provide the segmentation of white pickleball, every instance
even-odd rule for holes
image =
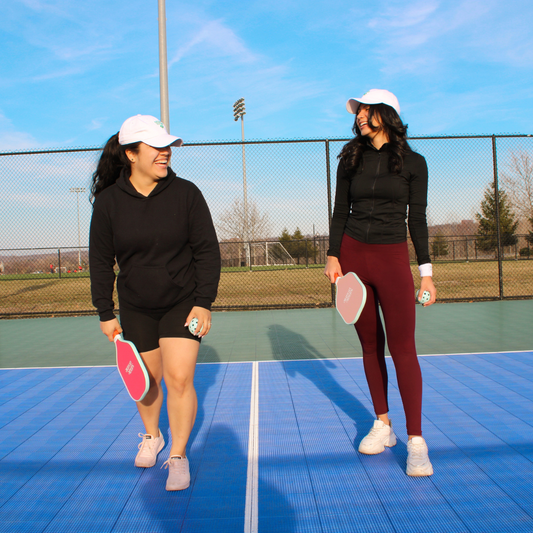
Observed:
[[[430,293],[428,291],[424,291],[420,300],[420,304],[424,304],[430,301],[431,297]],[[416,292],[416,298],[418,302],[419,291],[418,289]]]

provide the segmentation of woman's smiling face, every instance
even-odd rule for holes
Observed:
[[[171,153],[171,149],[169,146],[161,148],[154,148],[144,143],[140,143],[138,152],[134,153],[127,153],[128,157],[132,160],[132,171],[150,177],[156,181],[167,176],[168,172],[168,167],[170,163]]]
[[[370,126],[369,123],[369,116],[370,106],[367,104],[360,104],[360,105],[357,111],[356,120],[360,131],[363,136],[367,136],[372,140],[381,130],[381,120],[378,112],[375,109],[370,120]],[[373,129],[369,126],[377,127],[379,129]]]

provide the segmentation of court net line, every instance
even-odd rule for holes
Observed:
[[[257,533],[258,529],[258,470],[259,434],[259,365],[256,360],[252,365],[252,378],[250,408],[249,438],[248,447],[248,463],[246,493],[245,516],[244,533]]]

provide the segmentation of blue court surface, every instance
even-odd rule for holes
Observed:
[[[143,425],[114,367],[91,367],[0,370],[0,532],[100,533],[109,532],[147,533],[166,532],[284,532],[467,533],[533,532],[533,352],[517,352],[420,357],[424,380],[423,428],[436,474],[429,478],[411,478],[405,475],[406,443],[405,421],[390,358],[390,413],[399,439],[397,445],[376,456],[363,456],[356,451],[359,442],[371,426],[374,418],[360,358],[199,364],[196,375],[199,410],[188,453],[191,463],[192,486],[186,491],[165,492],[166,470],[160,468],[168,455],[168,442],[154,469],[139,469],[132,466]],[[161,429],[168,441],[168,421],[163,416]]]

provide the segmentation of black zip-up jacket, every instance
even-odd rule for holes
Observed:
[[[411,151],[404,156],[402,171],[398,174],[390,173],[388,166],[390,145],[386,142],[379,151],[369,143],[364,149],[361,161],[356,169],[346,170],[343,158],[339,163],[337,173],[337,182],[334,212],[330,232],[330,248],[327,255],[339,257],[342,238],[344,233],[361,242],[375,244],[389,244],[405,242],[407,238],[406,220],[408,215],[409,232],[415,248],[417,259],[419,265],[431,262],[428,243],[428,232],[426,215],[428,180],[427,164],[423,156]]]
[[[124,171],[115,184],[103,190],[95,201],[91,223],[89,255],[92,299],[102,321],[114,319],[113,287],[115,279],[113,268],[116,259],[120,270],[117,283],[120,305],[142,311],[164,311],[187,299],[193,299],[195,305],[209,309],[216,298],[221,266],[219,246],[209,209],[200,191],[192,182],[179,178],[169,167],[167,177],[160,180],[147,197],[136,191]]]

